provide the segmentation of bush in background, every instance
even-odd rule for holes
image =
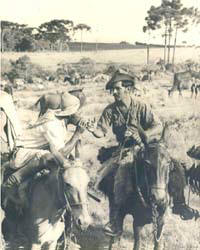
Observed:
[[[68,76],[73,77],[75,74],[79,74],[80,77],[83,77],[87,75],[91,76],[91,77],[95,75],[98,70],[96,66],[96,62],[93,60],[87,57],[82,57],[77,63],[73,63],[61,62],[57,65],[58,67],[56,71],[57,77],[59,78],[63,78],[66,76]]]
[[[16,60],[10,60],[9,63],[4,60],[4,65],[1,67],[3,68],[2,73],[3,76],[8,78],[11,83],[13,83],[15,79],[22,79],[26,82],[31,83],[33,83],[33,78],[41,78],[42,80],[46,80],[49,75],[53,73],[52,72],[45,70],[40,66],[36,64],[33,64],[28,56],[25,55],[25,56],[20,57]]]

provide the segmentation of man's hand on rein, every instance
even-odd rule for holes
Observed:
[[[127,137],[131,137],[132,136],[132,132],[130,130],[126,130],[124,136]]]

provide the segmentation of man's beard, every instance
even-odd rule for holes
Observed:
[[[119,96],[115,95],[114,94],[114,98],[116,102],[117,102],[121,101],[121,98]]]

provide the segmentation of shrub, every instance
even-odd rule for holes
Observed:
[[[9,72],[10,71],[12,67],[10,61],[5,59],[2,59],[1,62],[1,77],[7,78],[7,72]]]
[[[80,59],[78,63],[81,64],[85,64],[83,65],[87,64],[91,64],[89,65],[93,64],[97,63],[96,62],[90,58],[88,57],[84,57]]]
[[[68,64],[70,63],[63,62],[59,63],[56,72],[58,78],[63,77],[67,75],[73,77],[77,72],[81,77],[85,75],[89,75],[91,76],[95,74],[96,70],[96,63],[92,60],[89,58],[82,58],[78,63]]]
[[[13,84],[14,80],[15,79],[19,78],[24,80],[29,83],[33,83],[32,78],[37,77],[42,79],[45,80],[49,74],[52,74],[50,72],[43,69],[40,65],[34,64],[31,61],[29,57],[25,55],[25,56],[20,57],[15,61],[10,60],[10,67],[8,67],[6,72],[4,73]]]
[[[118,68],[119,70],[119,66],[117,64],[113,63],[109,63],[106,68],[104,72],[104,74],[112,75]]]

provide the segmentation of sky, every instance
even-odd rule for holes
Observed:
[[[152,33],[151,37],[143,33],[142,28],[145,24],[144,20],[151,5],[157,6],[161,4],[161,0],[6,0],[1,3],[0,14],[0,20],[3,20],[15,22],[22,24],[26,24],[31,27],[36,27],[45,22],[55,19],[63,19],[72,20],[75,25],[82,23],[89,25],[91,28],[91,32],[84,32],[82,39],[86,42],[117,42],[126,41],[130,43],[134,43],[137,41],[155,43],[163,43],[163,39],[159,32]],[[187,41],[187,44],[200,44],[200,26],[198,27],[192,26],[187,34],[179,33],[178,40],[178,44],[182,44],[183,41]],[[181,0],[185,7],[189,7],[194,6],[200,8],[200,0]],[[76,41],[81,41],[81,35],[77,33],[75,37]]]

